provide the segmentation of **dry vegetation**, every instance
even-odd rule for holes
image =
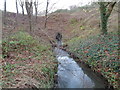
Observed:
[[[20,31],[14,34],[15,35],[11,35],[10,34],[9,39],[3,39],[3,43],[2,44],[3,48],[2,49],[3,53],[2,57],[3,57],[2,63],[2,67],[1,67],[3,71],[2,72],[2,87],[7,88],[48,88],[53,87],[54,83],[54,76],[56,68],[55,58],[53,57],[53,53],[52,53],[49,45],[44,45],[41,43],[40,43],[27,33],[25,32]]]

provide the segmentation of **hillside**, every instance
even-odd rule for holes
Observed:
[[[69,13],[56,13],[50,14],[49,19],[48,17],[47,28],[47,32],[50,37],[54,38],[56,32],[62,32],[62,33],[64,37],[63,39],[69,39],[74,36],[80,35],[87,32],[91,32],[91,33],[95,31],[98,32],[100,30],[99,23],[100,21],[99,12],[98,8],[94,8],[91,10],[86,10],[84,9],[79,12]],[[3,25],[3,37],[5,37],[11,32],[15,32],[19,30],[21,30],[29,32],[28,18],[27,16],[23,16],[20,14],[17,16],[18,24],[16,22],[16,18],[15,20],[16,14],[14,13],[8,13],[7,16],[8,17],[6,23],[7,21],[6,25]],[[32,20],[33,26],[33,33],[37,36],[42,38],[45,39],[43,32],[40,30],[38,29],[44,27],[44,16],[41,17],[39,16],[36,24],[35,19],[35,17],[34,16]],[[112,31],[113,29],[117,30],[117,11],[114,10],[111,16],[110,15],[108,26],[109,24],[109,31]]]
[[[49,45],[45,45],[41,43],[40,43],[35,39],[27,33],[23,31],[19,31],[14,34],[15,35],[10,35],[9,39],[3,39],[2,46],[2,54],[3,60],[1,61],[2,67],[3,72],[2,70],[1,81],[2,79],[1,84],[3,88],[49,88],[53,87],[54,83],[54,77],[56,65],[54,57],[52,55],[52,51],[50,51],[50,47]]]
[[[4,72],[3,70],[4,75],[2,76],[3,82],[3,87],[39,87],[48,88],[53,87],[54,80],[56,71],[57,64],[53,55],[52,49],[50,45],[48,37],[46,37],[45,32],[54,42],[55,40],[55,36],[57,32],[61,32],[63,36],[63,43],[68,45],[67,49],[74,53],[75,55],[79,57],[79,61],[83,61],[90,66],[93,70],[94,71],[99,72],[106,78],[107,78],[109,83],[115,87],[113,88],[118,88],[118,75],[119,69],[118,65],[117,52],[118,41],[119,41],[117,34],[118,26],[117,27],[118,22],[118,18],[117,17],[118,13],[116,10],[116,6],[112,13],[109,19],[108,26],[108,31],[109,33],[107,37],[102,37],[101,39],[100,32],[100,21],[99,10],[96,6],[96,8],[85,9],[81,9],[76,12],[76,11],[70,13],[68,12],[64,12],[54,13],[50,14],[48,20],[47,25],[47,29],[44,29],[44,23],[45,17],[43,16],[38,16],[37,23],[35,22],[35,18],[33,15],[32,20],[32,36],[29,30],[28,16],[22,16],[20,13],[16,18],[16,14],[14,13],[7,12],[7,16],[5,22],[6,22],[3,26],[2,36],[3,38],[2,46],[3,54],[3,62],[2,60],[3,68]],[[33,82],[37,85],[32,85]],[[30,81],[34,81],[32,82],[28,82]]]

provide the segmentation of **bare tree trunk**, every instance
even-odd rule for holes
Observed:
[[[37,19],[38,11],[38,0],[35,0],[34,4],[35,8],[35,11],[36,21],[37,23]]]
[[[17,0],[16,1],[16,5],[17,15],[19,13],[18,9],[18,5]]]
[[[48,13],[49,0],[47,0],[46,10],[45,17],[45,21],[44,28],[48,27],[47,26]]]
[[[32,21],[33,9],[33,5],[31,4],[33,4],[32,0],[29,2],[27,1],[29,0],[26,0],[25,3],[27,13],[29,20],[29,22],[30,32],[32,36]]]
[[[19,1],[19,3],[22,9],[22,14],[24,17],[24,1],[20,0]]]
[[[4,14],[6,17],[6,0],[4,2]]]
[[[19,12],[18,9],[18,5],[17,0],[16,1],[16,12],[17,10],[16,17],[16,23],[18,26],[17,17]]]
[[[6,0],[4,0],[4,24],[6,24]]]
[[[32,26],[31,21],[31,15],[28,15],[29,23],[29,29],[31,33],[32,31],[32,27],[31,24]]]
[[[22,14],[24,17],[24,7],[22,5]]]

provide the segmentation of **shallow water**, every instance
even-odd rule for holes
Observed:
[[[68,53],[60,49],[56,48],[55,47],[54,51],[59,64],[58,65],[58,73],[57,71],[58,79],[57,77],[58,83],[58,88],[103,88],[105,87],[104,80],[103,80],[100,78],[95,74],[93,74],[95,73],[90,71],[92,70],[85,68],[87,67],[83,67],[81,64],[80,66],[75,62],[73,58],[70,58]]]

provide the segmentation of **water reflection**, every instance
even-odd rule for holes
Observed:
[[[95,86],[93,85],[95,85],[92,81],[82,70],[75,61],[71,58],[69,58],[69,54],[66,52],[60,49],[56,48],[55,47],[55,52],[57,59],[59,63],[58,68],[58,73],[57,71],[58,77],[58,87],[61,88],[91,88]]]
[[[69,56],[65,56],[61,57],[61,56],[57,58],[59,63],[58,70],[57,75],[58,73],[58,87],[63,88],[90,88],[94,87],[94,84],[90,78],[85,74],[84,73],[82,70],[73,59],[68,57]]]
[[[68,53],[58,48],[55,48],[54,51],[59,64],[58,65],[58,73],[57,71],[58,79],[58,87],[61,88],[104,88],[105,86],[102,80],[97,77],[94,73],[89,70],[85,70],[87,69],[84,67],[81,68],[73,59],[74,58],[70,58]]]

